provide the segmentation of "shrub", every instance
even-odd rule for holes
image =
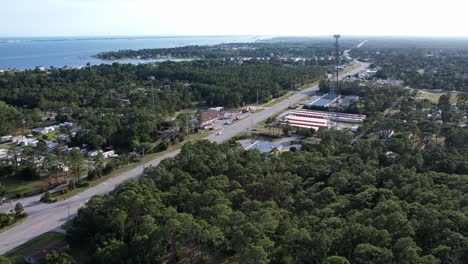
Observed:
[[[24,180],[36,180],[40,178],[40,174],[38,170],[35,167],[31,166],[24,166],[26,167],[22,167],[18,170],[17,175],[20,178]]]
[[[112,162],[109,162],[104,168],[102,172],[103,172],[103,175],[106,175],[110,173],[114,170],[114,166]]]
[[[0,228],[13,224],[14,220],[13,216],[9,215],[11,214],[0,213]]]
[[[86,187],[88,187],[90,185],[89,181],[79,181],[77,184],[77,186],[81,188]]]
[[[167,141],[163,142],[159,145],[159,151],[163,151],[167,150],[168,146],[169,145]]]
[[[41,197],[40,201],[43,202],[48,203],[52,203],[58,201],[54,198],[53,198],[51,193],[49,192],[47,192]]]

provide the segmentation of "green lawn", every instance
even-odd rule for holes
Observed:
[[[5,258],[6,257],[14,264],[20,264],[24,263],[24,258],[23,260],[24,255],[28,254],[37,250],[47,244],[51,242],[56,240],[63,239],[65,235],[53,232],[49,232],[42,235],[33,239],[22,245],[5,254]]]
[[[0,179],[0,183],[4,188],[5,192],[5,196],[11,198],[16,198],[16,195],[19,194],[22,196],[29,196],[33,194],[39,193],[43,188],[47,188],[47,181],[43,180],[31,181],[24,181],[16,179],[13,177],[8,177]]]
[[[19,195],[23,197],[31,196],[40,193],[45,189],[48,189],[49,185],[48,186],[49,178],[47,177],[42,177],[38,180],[28,181],[18,179],[13,176],[8,177],[0,179],[0,184],[4,187],[5,195],[3,196],[10,198],[15,198]],[[71,179],[75,177],[70,173],[65,174],[60,174],[58,177],[59,181],[62,181],[65,176],[67,179]],[[79,173],[82,175],[86,175],[88,171],[83,165]],[[52,177],[51,182],[54,183],[54,177]]]
[[[434,92],[420,91],[421,93],[420,97],[419,97],[421,100],[426,99],[432,102],[433,103],[438,103],[439,99],[441,95],[447,94],[448,93],[438,92]],[[450,99],[451,104],[455,104],[457,101],[457,96],[453,96],[453,94]]]

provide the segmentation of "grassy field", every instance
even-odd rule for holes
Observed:
[[[24,255],[28,254],[35,251],[39,249],[43,246],[51,242],[56,240],[63,239],[65,235],[53,232],[49,232],[42,235],[14,249],[6,254],[4,255],[14,264],[20,264],[24,263],[24,258],[23,260]]]
[[[28,181],[24,181],[16,179],[13,177],[9,177],[0,179],[0,183],[4,188],[5,194],[4,196],[11,198],[15,198],[19,194],[22,196],[30,196],[30,194],[37,194],[43,189],[47,188],[48,185],[46,180]]]
[[[131,170],[139,166],[143,166],[143,162],[148,162],[164,155],[177,149],[180,149],[185,143],[195,141],[202,139],[206,137],[212,133],[212,131],[201,130],[201,133],[197,134],[191,134],[190,137],[182,142],[169,146],[168,149],[162,152],[154,153],[149,154],[145,156],[144,160],[136,163],[132,163],[128,166],[123,166],[113,171],[109,174],[95,180],[91,181],[89,186],[80,188],[76,188],[64,194],[61,194],[53,197],[59,201],[64,200],[77,194],[87,189],[97,185],[111,178],[115,177]]]
[[[5,193],[4,196],[10,198],[17,198],[18,196],[22,197],[31,196],[40,193],[49,187],[49,177],[42,177],[37,180],[27,181],[18,179],[13,176],[9,177],[3,178],[0,179],[0,183],[4,188]],[[66,173],[58,175],[58,180],[62,181],[65,176],[69,180],[75,177],[70,173]],[[82,175],[86,175],[88,171],[83,165],[79,173]],[[51,181],[53,185],[56,177],[52,177]]]
[[[426,99],[432,102],[433,103],[438,103],[439,99],[441,95],[447,94],[448,93],[438,92],[434,92],[420,91],[421,94],[419,98],[422,100]],[[453,96],[453,94],[450,99],[451,104],[455,104],[457,101],[457,96]]]

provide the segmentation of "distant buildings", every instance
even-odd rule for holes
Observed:
[[[43,66],[38,66],[34,69],[36,69],[36,71],[42,71],[40,72],[46,71],[46,68]]]
[[[375,80],[376,85],[377,84],[393,86],[402,86],[404,85],[404,81],[395,79],[390,79],[390,78],[388,79],[379,79]]]
[[[34,139],[28,138],[22,135],[18,136],[15,136],[11,138],[11,141],[16,144],[20,146],[28,146],[35,147],[39,141]]]
[[[55,126],[44,127],[36,128],[31,131],[35,134],[47,134],[54,131],[58,131],[60,128],[60,126],[58,125],[53,125]]]

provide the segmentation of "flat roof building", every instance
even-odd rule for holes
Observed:
[[[262,153],[268,153],[276,149],[279,151],[283,150],[282,149],[282,145],[265,141],[256,141],[256,142],[246,148],[246,150],[251,150],[256,149],[260,151]]]
[[[293,110],[285,117],[285,121],[290,123],[289,124],[295,127],[310,128],[316,130],[322,127],[329,127],[330,123],[330,119],[334,119],[336,121],[345,123],[362,124],[367,116],[362,115],[343,113],[332,113],[324,111],[306,110]]]

